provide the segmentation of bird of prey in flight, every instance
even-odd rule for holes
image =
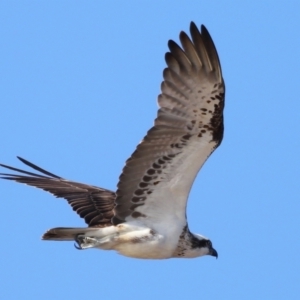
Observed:
[[[165,53],[166,67],[163,72],[163,81],[161,85],[161,93],[158,97],[159,109],[154,124],[126,162],[119,179],[116,192],[94,186],[68,180],[53,174],[19,157],[22,162],[39,173],[26,171],[2,164],[0,166],[18,172],[14,174],[1,173],[2,178],[33,186],[49,192],[57,197],[66,199],[73,209],[89,226],[85,228],[52,228],[42,235],[42,240],[63,241],[75,241],[76,248],[81,249],[96,248],[106,250],[116,250],[119,254],[130,257],[146,259],[191,258],[207,255],[217,257],[217,253],[209,239],[201,235],[190,232],[186,217],[186,206],[191,187],[198,172],[206,160],[221,143],[223,135],[223,114],[225,87],[218,55],[212,38],[203,24],[199,30],[193,22],[190,25],[190,38],[184,31],[179,34],[181,46],[171,40],[168,42],[169,52]]]

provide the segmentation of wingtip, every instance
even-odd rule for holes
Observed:
[[[190,28],[194,27],[198,28],[197,27],[194,21],[191,21],[190,24]]]
[[[200,29],[201,27],[201,33],[204,34],[208,33],[208,31],[205,25],[203,24],[202,23]]]
[[[199,29],[195,22],[193,21],[191,21],[190,24],[190,29],[195,29],[199,30]],[[206,31],[206,32],[208,31],[205,25],[203,23],[202,25],[201,23],[200,28],[201,33],[202,31]]]
[[[20,161],[27,165],[28,165],[29,162],[25,159],[19,156],[16,156]]]
[[[190,27],[190,31],[196,31],[194,30],[198,31],[203,35],[208,35],[211,39],[211,37],[207,28],[204,24],[201,24],[200,27],[200,31],[196,24],[192,21],[191,20]]]
[[[205,39],[206,38],[208,37],[212,42],[213,40],[206,26],[202,24],[201,27],[201,33]]]

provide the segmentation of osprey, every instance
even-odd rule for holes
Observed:
[[[1,166],[20,173],[14,174],[1,173],[2,178],[22,183],[45,190],[57,197],[66,199],[73,209],[88,224],[88,228],[52,228],[42,236],[42,240],[65,241],[74,241],[77,249],[97,248],[107,250],[115,250],[124,256],[147,259],[192,258],[207,255],[218,256],[209,239],[201,235],[191,233],[188,227],[186,216],[186,208],[188,196],[196,175],[206,160],[221,143],[223,135],[223,115],[225,87],[217,51],[207,30],[202,24],[200,32],[193,22],[189,25],[191,38],[184,32],[180,33],[181,47],[172,40],[168,42],[169,51],[165,56],[167,66],[163,72],[163,81],[161,85],[161,93],[158,97],[159,110],[153,126],[127,161],[119,178],[116,192],[90,185],[71,181],[55,175],[19,157],[22,162],[40,173],[34,173],[1,164]]]

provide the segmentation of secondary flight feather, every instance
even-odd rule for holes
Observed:
[[[116,192],[93,186],[68,180],[53,174],[19,157],[22,162],[39,173],[35,173],[2,164],[1,166],[18,173],[13,174],[1,173],[3,179],[11,180],[39,188],[49,192],[57,197],[66,199],[73,209],[89,226],[85,228],[52,228],[43,235],[42,240],[67,241],[74,241],[77,249],[97,248],[105,250],[115,250],[119,253],[126,256],[145,259],[188,258],[210,255],[217,257],[217,252],[208,238],[190,232],[186,217],[186,208],[188,196],[196,175],[206,160],[221,143],[224,129],[223,122],[223,115],[225,87],[218,55],[212,39],[206,28],[202,25],[200,31],[192,21],[190,28],[190,38],[184,31],[179,34],[181,46],[171,40],[167,43],[170,51],[165,56],[167,66],[163,72],[163,81],[161,85],[161,93],[158,97],[159,110],[153,126],[127,161],[119,178]]]

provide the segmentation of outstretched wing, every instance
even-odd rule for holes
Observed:
[[[199,170],[209,156],[221,143],[223,135],[223,113],[225,88],[218,56],[215,46],[206,28],[201,25],[201,34],[193,22],[190,26],[191,40],[184,31],[180,33],[181,48],[173,41],[169,41],[168,45],[170,50],[165,56],[167,67],[163,73],[164,80],[161,86],[161,93],[158,98],[160,108],[154,125],[149,131],[127,162],[119,179],[113,223],[117,224],[124,221],[138,219],[144,223],[155,224],[167,224],[166,226],[185,224],[186,220],[185,214],[187,198],[194,180]]]
[[[0,173],[1,178],[15,181],[39,188],[49,192],[57,197],[66,199],[73,209],[80,217],[84,218],[89,227],[104,227],[112,225],[111,220],[113,216],[113,212],[115,196],[114,192],[104,189],[89,185],[71,181],[64,179],[45,170],[33,164],[22,158],[18,157],[23,163],[43,174],[44,175],[37,174],[12,167],[2,164],[0,166],[20,173],[18,174],[10,174]]]

